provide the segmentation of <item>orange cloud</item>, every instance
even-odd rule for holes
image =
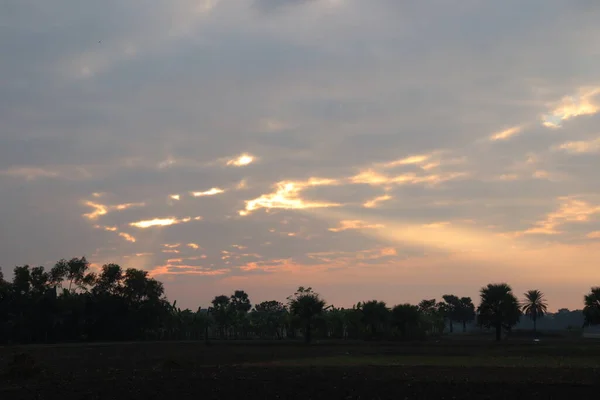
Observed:
[[[596,232],[591,232],[586,235],[588,238],[593,239],[600,239],[600,231],[594,231]]]
[[[197,244],[193,243],[188,243],[187,246],[195,250],[199,249],[201,247]]]

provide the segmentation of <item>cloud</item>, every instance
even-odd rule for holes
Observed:
[[[559,145],[557,149],[565,151],[569,153],[593,153],[600,152],[600,138],[590,140],[586,141],[576,141],[566,142],[560,145]]]
[[[562,128],[562,123],[576,117],[597,114],[600,110],[600,106],[595,102],[595,98],[600,94],[600,87],[591,87],[587,88],[581,88],[576,95],[563,97],[559,103],[549,112],[541,117],[543,125],[549,128]]]
[[[363,207],[368,208],[376,208],[381,203],[392,199],[393,198],[389,195],[381,195],[383,196],[378,196],[374,198],[363,203]]]
[[[563,197],[558,199],[561,204],[558,209],[548,214],[545,219],[536,222],[534,227],[526,230],[524,234],[538,234],[553,235],[562,233],[558,228],[567,223],[580,223],[590,221],[591,217],[600,213],[600,206],[593,205],[588,202],[572,197]]]
[[[189,222],[193,220],[200,220],[202,217],[188,217],[180,219],[175,217],[167,217],[165,218],[156,218],[149,220],[144,220],[135,222],[131,222],[129,225],[133,227],[144,229],[155,227],[161,227],[175,225]]]
[[[347,230],[353,230],[374,229],[378,229],[386,227],[382,224],[368,224],[363,221],[359,220],[341,220],[338,228],[330,228],[329,230],[333,232],[339,232]]]
[[[91,201],[86,201],[85,205],[94,209],[91,212],[83,214],[83,216],[91,220],[96,220],[100,217],[106,215],[112,211],[121,211],[126,210],[130,208],[137,207],[142,207],[146,204],[142,202],[138,203],[128,203],[112,205],[106,205],[99,203]]]
[[[119,236],[123,237],[126,241],[130,242],[135,243],[136,241],[135,237],[127,233],[123,232],[119,232]]]
[[[490,136],[490,140],[493,141],[506,140],[512,137],[521,133],[523,129],[521,126],[513,126],[515,127],[508,128],[502,131],[495,133]]]
[[[227,160],[226,165],[231,166],[239,167],[246,166],[250,164],[256,160],[254,156],[247,154],[240,154],[242,155],[236,157],[232,159]]]
[[[224,190],[219,188],[212,188],[208,190],[201,192],[191,192],[192,196],[197,197],[211,196],[214,195],[224,193]]]
[[[246,201],[245,209],[239,212],[242,217],[252,212],[261,208],[268,209],[299,209],[318,208],[339,207],[341,204],[329,202],[324,202],[304,200],[300,196],[303,190],[312,187],[325,185],[329,186],[338,184],[336,180],[330,179],[311,178],[306,181],[286,181],[278,182],[275,186],[276,190],[272,193],[266,194],[254,199]]]

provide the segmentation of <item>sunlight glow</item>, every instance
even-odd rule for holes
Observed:
[[[191,192],[192,196],[197,197],[210,196],[223,193],[225,191],[219,188],[212,188],[208,190],[201,192]]]
[[[226,165],[239,167],[248,165],[255,161],[255,157],[249,154],[244,153],[237,157],[229,160],[227,161]]]

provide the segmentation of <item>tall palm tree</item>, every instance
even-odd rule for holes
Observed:
[[[481,325],[494,328],[496,333],[496,340],[500,341],[503,328],[508,330],[519,322],[521,312],[517,298],[513,295],[511,287],[507,284],[501,283],[499,284],[489,284],[480,290],[481,303],[478,309],[478,321]]]
[[[534,326],[534,333],[538,332],[537,331],[537,319],[543,317],[547,312],[547,303],[545,299],[544,295],[541,291],[537,290],[530,290],[524,293],[525,298],[521,305],[521,309],[523,313],[532,319]]]

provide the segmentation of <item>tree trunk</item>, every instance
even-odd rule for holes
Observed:
[[[310,343],[311,339],[311,326],[310,321],[308,321],[306,322],[305,331],[305,341],[306,343]]]
[[[496,330],[496,341],[501,341],[502,326],[499,324],[495,326]]]
[[[534,332],[534,336],[537,336],[537,319],[535,316],[533,319],[533,324],[534,326],[533,330]]]
[[[449,332],[452,333],[453,333],[453,321],[451,318],[449,321]]]
[[[466,321],[463,321],[463,333],[466,333],[467,329],[466,328]]]

